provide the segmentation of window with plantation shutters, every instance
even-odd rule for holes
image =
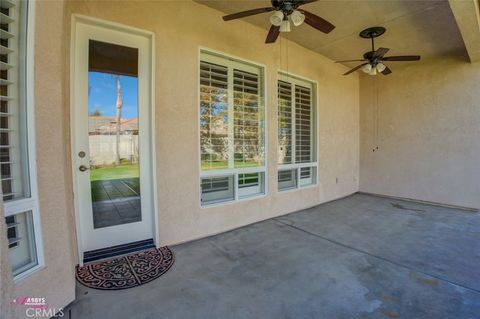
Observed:
[[[255,65],[228,57],[208,52],[202,51],[200,60],[200,145],[201,197],[202,205],[249,198],[264,194],[265,172],[264,121],[263,78],[263,69]]]
[[[311,82],[281,73],[283,74],[279,74],[278,89],[278,161],[279,167],[278,176],[278,189],[281,190],[293,189],[316,184],[317,167],[316,156],[316,131],[315,92],[315,84]]]
[[[13,275],[17,278],[32,271],[42,264],[42,257],[36,252],[40,241],[39,228],[38,206],[36,194],[31,187],[31,183],[34,178],[31,174],[34,153],[29,142],[33,133],[26,130],[29,126],[27,112],[32,112],[32,100],[28,94],[32,87],[33,75],[27,78],[27,73],[33,70],[32,61],[28,59],[28,53],[33,47],[28,40],[32,35],[29,28],[30,15],[28,13],[34,6],[33,1],[7,0],[0,0],[0,175],[5,211],[5,219],[7,227],[7,236]]]

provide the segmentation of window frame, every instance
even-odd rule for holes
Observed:
[[[277,193],[282,193],[289,192],[316,187],[320,185],[319,163],[320,145],[319,130],[320,126],[319,115],[319,106],[318,81],[280,69],[277,72],[277,76],[275,85],[277,98],[276,109],[276,121],[277,125],[276,136],[276,162],[277,166],[276,173],[276,189]],[[296,152],[295,143],[296,139],[295,116],[295,103],[292,104],[292,138],[292,163],[286,164],[282,164],[278,163],[279,150],[278,137],[278,125],[279,121],[278,110],[279,105],[278,100],[278,85],[279,81],[287,82],[294,85],[304,86],[307,84],[311,86],[312,94],[312,110],[314,118],[312,122],[313,126],[312,131],[312,146],[315,148],[312,153],[314,160],[307,163],[295,163]],[[296,176],[295,187],[280,189],[279,190],[278,172],[287,170],[296,170]],[[300,169],[306,167],[310,167],[314,168],[315,172],[313,175],[314,181],[310,184],[302,186],[300,178]],[[295,90],[292,88],[292,99],[295,100]]]
[[[196,71],[197,95],[197,126],[198,160],[198,179],[197,177],[199,200],[199,205],[202,209],[225,205],[233,204],[239,202],[259,199],[267,196],[268,190],[268,146],[267,93],[268,89],[267,84],[267,70],[266,65],[227,53],[202,46],[198,46]],[[224,60],[226,59],[231,61],[233,65],[242,65],[242,70],[249,72],[256,70],[253,73],[260,71],[261,78],[260,82],[263,95],[263,107],[264,119],[263,128],[264,160],[262,166],[241,168],[230,168],[222,169],[202,170],[201,147],[201,126],[200,121],[201,117],[200,104],[201,99],[200,86],[200,68],[203,54],[209,55],[213,59],[203,60],[206,62],[220,64],[218,59]],[[201,186],[203,178],[224,177],[233,176],[233,187],[234,196],[233,200],[221,200],[209,203],[202,203],[202,188]],[[244,197],[239,196],[238,175],[255,173],[263,174],[264,189],[263,193]]]
[[[30,0],[25,2],[26,17],[25,21],[26,25],[25,53],[24,80],[18,83],[18,95],[22,96],[19,100],[24,99],[24,116],[19,119],[25,121],[26,132],[25,133],[24,143],[21,147],[26,155],[26,165],[22,166],[26,169],[25,176],[28,176],[30,192],[29,196],[22,198],[9,200],[3,202],[4,208],[4,218],[26,212],[31,211],[33,228],[33,236],[35,247],[37,264],[14,276],[14,283],[45,267],[44,254],[38,197],[36,158],[35,127],[34,86],[34,58],[35,18],[35,1]]]

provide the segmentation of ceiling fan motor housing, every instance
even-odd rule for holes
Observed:
[[[363,58],[369,61],[369,62],[372,66],[376,66],[380,61],[378,59],[373,57],[375,51],[367,51],[363,56]]]
[[[281,10],[286,17],[290,15],[298,6],[298,5],[295,1],[289,0],[273,0],[271,1],[273,8],[274,6],[277,10]]]

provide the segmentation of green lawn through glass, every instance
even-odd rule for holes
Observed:
[[[208,161],[206,162],[202,162],[202,170],[223,169],[228,168],[228,162],[226,161]],[[234,168],[259,167],[262,164],[258,162],[251,162],[235,161],[234,166]]]
[[[139,175],[139,168],[138,164],[123,164],[116,166],[109,166],[98,168],[92,168],[91,173],[91,182],[92,202],[118,199],[123,198],[139,196],[140,192]]]
[[[138,164],[123,164],[116,166],[107,166],[99,168],[92,168],[90,176],[92,183],[93,181],[104,180],[120,179],[129,178],[139,178],[139,168]]]

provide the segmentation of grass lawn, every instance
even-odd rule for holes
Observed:
[[[229,168],[228,167],[228,162],[226,161],[219,161],[215,162],[202,162],[202,170],[219,169]],[[260,163],[256,162],[247,162],[235,161],[234,166],[236,168],[241,168],[254,167],[261,166]]]
[[[107,166],[105,167],[92,169],[90,173],[90,177],[92,182],[100,180],[111,180],[116,179],[135,178],[139,178],[139,168],[138,164],[123,164],[116,166]]]

